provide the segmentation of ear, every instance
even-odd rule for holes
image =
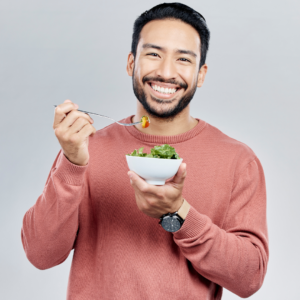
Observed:
[[[208,66],[205,64],[200,68],[198,76],[197,87],[201,87],[203,85],[205,78],[205,77],[207,73]]]
[[[132,76],[133,75],[134,65],[134,57],[132,53],[130,52],[128,56],[126,70],[129,76]]]

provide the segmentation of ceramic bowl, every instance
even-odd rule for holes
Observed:
[[[150,158],[144,157],[130,156],[126,155],[127,163],[130,170],[133,171],[141,177],[144,178],[147,183],[154,185],[164,185],[166,180],[174,176],[177,172],[182,161],[182,159],[170,159]]]

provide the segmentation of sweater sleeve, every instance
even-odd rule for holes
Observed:
[[[180,247],[183,254],[192,264],[199,274],[217,284],[244,298],[248,297],[255,293],[262,285],[266,272],[269,255],[266,213],[266,192],[264,174],[259,160],[256,158],[246,166],[236,181],[233,188],[230,202],[223,227],[221,228],[214,224],[208,216],[202,214],[192,207],[191,207],[184,223],[180,230],[174,233],[174,241]]]
[[[22,243],[27,257],[34,266],[41,270],[53,267],[63,262],[68,256],[73,247],[76,237],[78,229],[78,218],[79,206],[84,195],[84,189],[85,183],[84,179],[87,166],[78,166],[71,163],[65,156],[61,150],[51,169],[42,194],[38,198],[35,204],[26,213],[24,217],[21,232]]]

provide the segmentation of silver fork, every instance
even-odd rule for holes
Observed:
[[[131,126],[136,125],[142,123],[141,121],[133,123],[122,123],[115,120],[109,117],[99,114],[91,112],[83,111],[85,110],[79,110],[78,108],[78,111],[88,114],[96,115],[102,117],[112,120],[118,124],[120,125],[127,126]],[[57,107],[57,105],[54,105],[54,107]]]

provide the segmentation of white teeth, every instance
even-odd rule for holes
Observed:
[[[155,85],[151,85],[152,88],[157,91],[161,93],[168,94],[172,94],[176,92],[178,90],[174,88],[173,89],[169,88],[165,88]]]

